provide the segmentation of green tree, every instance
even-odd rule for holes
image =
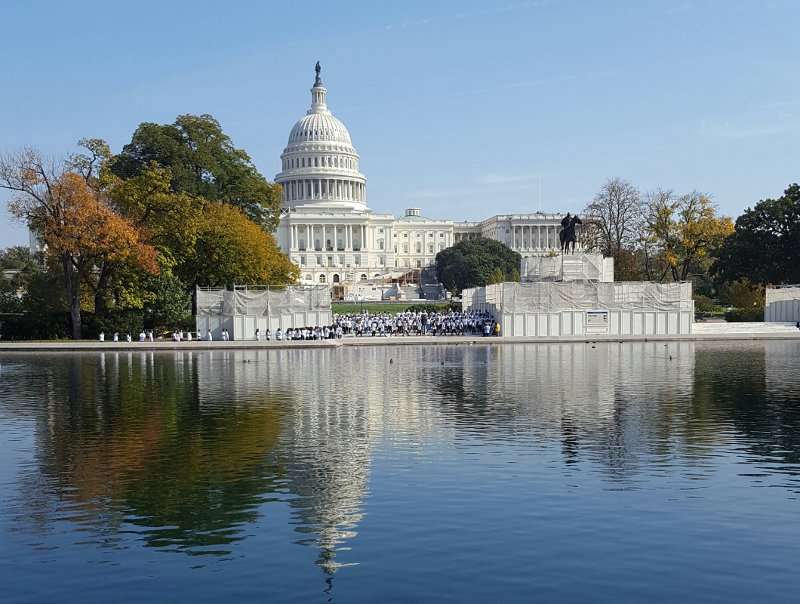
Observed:
[[[153,302],[145,306],[145,321],[153,328],[157,330],[173,329],[191,324],[191,313],[189,309],[191,297],[183,283],[174,275],[162,275],[151,277],[149,288],[154,294]]]
[[[173,124],[163,125],[142,122],[134,133],[131,142],[123,147],[122,153],[114,157],[110,167],[114,174],[125,180],[138,176],[154,161],[157,168],[171,170],[171,190],[175,193],[183,193],[191,197],[227,203],[240,209],[267,232],[273,232],[280,221],[280,206],[281,186],[268,181],[257,171],[250,158],[244,151],[235,148],[231,140],[223,131],[219,123],[210,115],[181,115]]]
[[[436,257],[436,267],[438,278],[448,290],[456,289],[460,292],[465,288],[485,286],[491,282],[493,272],[497,269],[504,275],[511,274],[514,269],[519,270],[521,263],[521,256],[500,242],[486,238],[479,238],[471,240],[464,240],[438,253]]]
[[[516,269],[513,269],[510,276],[510,280],[513,282],[519,282],[521,281],[521,277],[519,272],[520,271],[515,268]]]
[[[13,246],[0,251],[0,266],[4,269],[20,270],[30,264],[29,249],[27,246]]]
[[[785,191],[783,196],[775,200],[769,199],[763,200],[737,218],[734,232],[724,240],[711,269],[713,274],[723,281],[735,281],[744,277],[754,283],[775,284],[800,283],[800,185],[792,184]]]
[[[490,284],[504,283],[506,280],[505,276],[502,270],[497,266],[492,272],[490,278]]]

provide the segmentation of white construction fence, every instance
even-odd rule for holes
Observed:
[[[239,340],[253,339],[257,328],[263,335],[268,328],[273,335],[277,329],[285,330],[294,327],[312,327],[330,325],[332,320],[330,291],[326,285],[316,286],[238,286],[232,291],[221,288],[196,288],[197,304],[196,327],[205,335],[210,328],[214,340],[221,338],[222,329],[227,329],[232,339]]]
[[[630,282],[596,283],[578,282],[541,282],[537,283],[502,283],[480,288],[466,289],[462,292],[462,305],[465,310],[488,312],[501,324],[501,336],[546,336],[607,334],[612,335],[646,335],[691,334],[694,318],[694,304],[690,282],[668,283]]]
[[[604,258],[602,254],[580,253],[576,254],[561,254],[553,256],[534,256],[521,259],[521,282],[558,281],[584,281],[613,282],[614,272],[613,258]]]
[[[766,296],[765,302],[764,317],[764,322],[788,322],[795,323],[800,321],[800,285],[789,285],[770,288],[765,290]]]

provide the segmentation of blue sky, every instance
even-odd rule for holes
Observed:
[[[0,152],[30,144],[54,155],[74,152],[80,137],[104,138],[118,152],[141,122],[171,123],[179,114],[212,114],[269,180],[280,170],[280,155],[292,126],[309,108],[314,62],[320,60],[330,110],[347,125],[368,180],[368,202],[375,212],[401,214],[406,207],[419,206],[425,216],[479,221],[495,214],[538,211],[541,173],[543,211],[579,211],[608,177],[624,177],[644,191],[659,186],[686,192],[697,189],[711,194],[724,213],[733,217],[762,198],[779,196],[790,183],[800,180],[800,48],[796,33],[800,1],[643,1],[559,0],[535,2],[235,2],[48,2],[3,0],[0,9]],[[25,229],[11,223],[5,208],[8,195],[0,191],[0,247],[28,243]]]

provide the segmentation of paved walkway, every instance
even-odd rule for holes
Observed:
[[[170,340],[152,342],[104,342],[86,341],[0,342],[0,352],[9,351],[44,352],[99,351],[172,350],[235,349],[337,348],[344,346],[455,345],[494,345],[505,344],[591,342],[605,341],[624,342],[659,341],[724,341],[747,340],[800,340],[800,330],[790,324],[746,323],[696,323],[692,334],[678,335],[609,335],[534,337],[429,336],[417,337],[361,337],[347,336],[340,340],[304,341],[254,341],[250,340],[230,341],[174,342]]]
[[[739,334],[800,333],[794,323],[770,323],[758,322],[738,323],[716,322],[700,322],[693,325],[693,333],[698,334]]]

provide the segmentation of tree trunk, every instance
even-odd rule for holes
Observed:
[[[106,296],[104,295],[109,286],[112,271],[108,268],[109,264],[108,260],[104,260],[98,282],[97,289],[95,295],[95,315],[101,314],[106,308]]]
[[[73,281],[72,274],[72,254],[66,251],[62,256],[62,262],[64,273],[66,296],[69,309],[72,326],[72,340],[78,340],[81,338],[81,322],[80,305],[79,278]]]

